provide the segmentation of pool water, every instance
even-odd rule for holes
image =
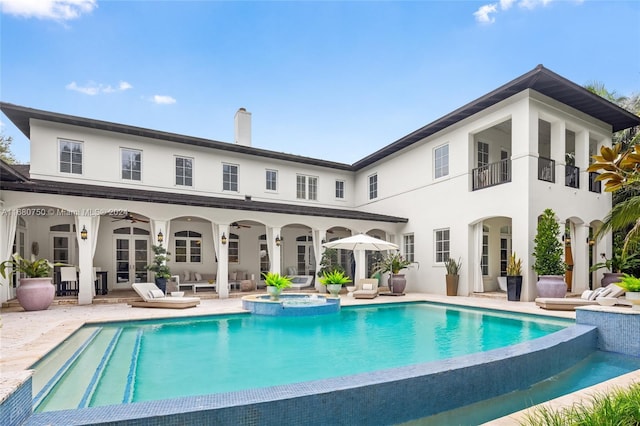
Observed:
[[[236,391],[343,376],[438,360],[495,349],[544,336],[573,324],[569,321],[423,303],[344,308],[337,314],[302,317],[274,317],[243,314],[174,320],[115,323],[84,327],[64,344],[35,366],[34,385],[36,412],[98,406]]]

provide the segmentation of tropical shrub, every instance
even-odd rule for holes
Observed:
[[[270,272],[266,272],[268,273],[263,273],[264,281],[265,279],[265,285],[275,287],[279,289],[283,289],[291,287],[291,278],[286,276],[282,276],[278,273]]]
[[[344,272],[338,270],[330,272],[324,272],[323,275],[319,280],[322,285],[338,284],[341,285],[349,283],[352,281],[349,277],[344,275]]]
[[[453,275],[457,276],[460,272],[462,267],[461,259],[459,257],[458,261],[457,261],[450,257],[444,262],[447,271],[447,275]]]
[[[0,274],[3,278],[7,278],[7,269],[12,269],[13,271],[25,274],[27,278],[37,278],[48,277],[50,276],[54,266],[65,266],[61,264],[54,264],[46,259],[41,259],[29,260],[22,257],[17,253],[14,253],[10,259],[0,263]]]
[[[538,222],[537,229],[537,234],[534,240],[535,246],[533,255],[535,258],[533,268],[538,275],[564,275],[567,267],[562,259],[564,253],[562,244],[559,239],[560,231],[560,226],[556,220],[554,211],[550,209],[545,209]]]

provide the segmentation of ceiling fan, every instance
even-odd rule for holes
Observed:
[[[245,228],[251,228],[251,226],[250,225],[242,224],[238,222],[234,222],[230,224],[230,226],[236,229]]]
[[[131,221],[131,223],[141,222],[142,223],[149,223],[149,220],[138,216],[134,216],[133,214],[129,213],[127,213],[127,214],[121,217],[114,217],[112,221],[113,222],[115,222],[125,220]]]

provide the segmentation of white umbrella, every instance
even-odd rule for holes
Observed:
[[[365,234],[357,234],[352,236],[337,240],[328,242],[323,244],[323,247],[333,249],[364,250],[380,251],[389,250],[397,250],[399,249],[397,245],[380,239],[375,238]]]
[[[356,282],[361,278],[366,277],[365,268],[365,250],[379,251],[392,250],[397,250],[399,249],[397,245],[386,241],[375,238],[365,234],[358,234],[350,237],[328,242],[323,244],[323,247],[331,249],[346,249],[355,251],[354,256],[356,262],[357,268],[355,273],[354,282]]]

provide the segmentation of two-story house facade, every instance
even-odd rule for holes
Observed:
[[[312,274],[319,268],[323,242],[361,232],[392,240],[418,267],[407,269],[408,291],[445,293],[443,261],[452,256],[463,261],[459,295],[498,289],[498,277],[506,275],[506,259],[512,251],[523,259],[525,279],[523,299],[534,300],[536,276],[531,268],[537,218],[545,208],[552,208],[566,233],[568,262],[573,268],[569,283],[573,291],[585,290],[600,278],[588,271],[597,254],[611,249],[607,238],[595,241],[592,234],[611,207],[611,195],[603,192],[586,169],[592,156],[603,145],[611,145],[612,132],[640,124],[640,119],[541,66],[353,164],[308,158],[251,147],[250,113],[241,108],[235,116],[236,143],[219,142],[27,108],[3,103],[0,109],[31,141],[30,167],[2,165],[0,233],[0,257],[7,258],[14,250],[80,266],[79,303],[90,303],[93,296],[90,271],[94,266],[108,272],[109,289],[127,289],[135,280],[146,280],[151,245],[161,236],[173,255],[170,266],[175,273],[217,273],[220,297],[229,296],[226,281],[233,271],[258,276],[266,270]],[[2,300],[12,297],[15,291],[11,283],[2,287]],[[339,253],[342,264],[351,270],[350,253]],[[86,230],[87,239],[82,239],[79,230]]]

